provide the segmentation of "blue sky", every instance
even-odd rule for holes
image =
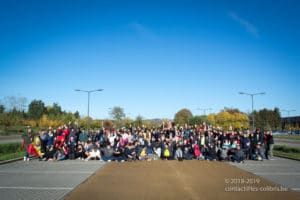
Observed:
[[[255,109],[269,108],[294,109],[291,115],[300,115],[299,93],[300,57],[300,2],[295,0],[236,1],[131,1],[40,1],[2,0],[0,4],[0,98],[11,96],[25,96],[29,102],[34,99],[42,99],[47,105],[57,102],[67,111],[78,111],[85,116],[87,111],[87,95],[73,91],[78,88],[88,90],[103,88],[103,92],[91,94],[91,117],[102,118],[108,117],[108,109],[114,106],[121,106],[130,117],[134,118],[139,114],[146,118],[172,118],[179,109],[188,108],[195,114],[203,114],[196,108],[212,108],[212,112],[216,112],[225,107],[233,107],[245,112],[251,111],[251,100],[249,96],[239,95],[239,91],[253,93],[266,91],[266,95],[255,97]]]

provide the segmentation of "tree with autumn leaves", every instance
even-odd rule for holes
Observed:
[[[175,114],[174,120],[175,124],[177,124],[181,126],[185,124],[194,125],[199,125],[203,123],[204,122],[206,122],[215,127],[217,127],[228,130],[231,129],[244,129],[249,127],[249,120],[248,115],[245,114],[241,112],[237,109],[225,109],[220,112],[217,114],[210,114],[207,116],[193,116],[190,110],[186,109],[182,109]]]
[[[229,129],[236,130],[247,129],[249,126],[249,116],[241,112],[237,109],[226,109],[224,110],[223,110],[217,114],[209,114],[207,117],[208,122],[215,127],[217,127],[221,128],[225,130],[231,130]]]

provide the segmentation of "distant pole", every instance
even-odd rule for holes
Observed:
[[[254,120],[254,96],[257,95],[262,95],[266,94],[265,92],[255,93],[251,93],[239,92],[239,94],[243,95],[247,95],[251,96],[252,108],[252,131],[254,131],[254,123],[255,125]]]
[[[89,133],[90,123],[89,111],[90,107],[90,94],[94,92],[104,91],[102,90],[104,89],[89,90],[74,89],[76,90],[74,91],[83,92],[84,92],[88,94],[88,98],[87,109],[87,115],[88,119],[87,120],[87,125],[86,130],[87,128],[87,133]]]
[[[288,125],[290,125],[290,117],[289,119],[290,115],[290,112],[293,112],[297,110],[283,110],[281,111],[287,112],[287,117],[288,115],[287,119],[288,117]]]
[[[206,115],[206,111],[208,110],[208,111],[213,109],[209,108],[197,108],[197,110],[203,110],[204,115]]]

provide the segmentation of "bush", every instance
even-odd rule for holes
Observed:
[[[274,150],[279,151],[281,151],[287,153],[300,153],[300,148],[290,147],[283,145],[284,146],[278,145],[277,144],[274,148]]]
[[[11,143],[7,144],[1,144],[0,147],[0,156],[1,154],[14,153],[20,151],[24,150],[23,149],[21,143]]]

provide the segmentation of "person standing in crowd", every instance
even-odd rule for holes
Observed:
[[[266,158],[270,160],[274,159],[273,158],[273,154],[274,140],[273,135],[271,130],[267,132],[266,137]]]
[[[250,132],[248,129],[244,135],[242,144],[242,148],[244,152],[246,160],[247,159],[251,158],[250,157],[250,154],[251,144],[249,136],[250,136]]]
[[[79,135],[79,141],[84,147],[85,144],[88,140],[88,135],[86,131],[84,130],[83,129]]]
[[[32,141],[33,136],[32,129],[29,127],[26,134],[25,132],[22,136],[22,147],[26,149],[25,150],[24,161],[29,161],[29,154],[28,149],[29,145],[33,142]]]
[[[41,151],[42,153],[46,153],[47,144],[48,138],[48,134],[43,128],[39,133],[39,135],[41,143]]]

